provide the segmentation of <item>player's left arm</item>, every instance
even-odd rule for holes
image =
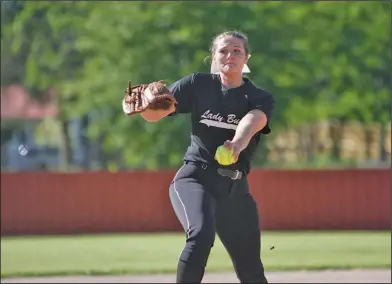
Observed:
[[[240,121],[236,129],[233,139],[224,143],[225,146],[228,150],[233,152],[233,156],[236,161],[241,153],[245,148],[246,149],[252,138],[255,134],[259,132],[263,134],[268,134],[271,132],[270,125],[269,121],[273,110],[274,109],[275,101],[271,94],[267,92],[262,92],[258,94],[249,98],[250,104],[250,110]]]
[[[267,116],[263,111],[258,109],[255,109],[248,112],[240,121],[235,132],[235,134],[231,142],[237,145],[239,149],[237,150],[240,152],[245,149],[248,145],[250,141],[255,134],[263,129],[267,124],[268,120]]]

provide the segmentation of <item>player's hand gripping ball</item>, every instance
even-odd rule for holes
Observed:
[[[218,147],[216,151],[215,158],[219,164],[224,165],[229,165],[234,163],[235,161],[235,157],[234,159],[233,154],[231,151],[227,150],[227,148],[222,145]]]

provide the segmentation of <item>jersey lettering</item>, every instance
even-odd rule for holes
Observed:
[[[204,124],[209,127],[211,126],[219,128],[230,129],[235,130],[240,120],[241,119],[236,119],[236,115],[235,114],[231,114],[227,115],[226,122],[223,121],[224,117],[219,114],[221,113],[214,114],[209,110],[207,110],[207,111],[202,114],[204,115],[201,115],[202,120],[198,122]]]
[[[210,113],[210,110],[208,110],[200,117],[210,119],[217,121],[222,122],[223,118],[224,117],[220,116],[220,113],[214,114]]]
[[[235,120],[236,116],[235,114],[229,114],[227,118],[227,122],[230,123],[239,124],[240,119],[236,119]]]

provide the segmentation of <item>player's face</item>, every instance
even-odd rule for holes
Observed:
[[[215,44],[215,52],[213,58],[217,67],[219,71],[225,74],[231,75],[236,73],[241,74],[244,65],[247,61],[248,57],[242,40],[235,37],[225,37],[218,40]]]

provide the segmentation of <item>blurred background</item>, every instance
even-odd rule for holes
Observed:
[[[251,47],[252,57],[248,64],[252,71],[249,76],[257,85],[270,91],[278,102],[273,121],[273,132],[259,148],[254,163],[255,167],[272,168],[330,168],[389,167],[391,158],[390,91],[390,2],[339,3],[330,2],[296,3],[273,2],[259,3],[218,2],[202,3],[167,2],[163,5],[152,2],[59,1],[55,6],[50,2],[25,2],[13,0],[1,3],[2,38],[1,45],[1,171],[18,171],[41,170],[59,171],[139,169],[173,169],[178,167],[189,142],[190,123],[187,115],[151,124],[146,123],[139,118],[130,119],[122,114],[120,103],[129,79],[135,84],[164,79],[171,83],[192,72],[209,72],[209,65],[205,61],[212,38],[226,29],[239,29],[248,35]]]
[[[148,124],[139,117],[125,117],[120,104],[129,80],[134,84],[165,80],[169,84],[192,72],[209,72],[209,48],[214,36],[226,30],[239,30],[248,35],[252,56],[249,61],[250,79],[258,86],[272,93],[277,103],[272,122],[272,134],[263,137],[253,163],[254,170],[250,177],[251,189],[260,209],[262,230],[267,231],[265,237],[280,249],[264,252],[268,269],[374,267],[390,268],[390,247],[391,201],[390,182],[391,148],[391,3],[387,1],[333,1],[204,2],[48,1],[12,1],[1,1],[1,176],[2,276],[86,273],[130,273],[173,272],[183,243],[182,229],[173,212],[168,197],[168,185],[180,165],[190,139],[191,123],[187,115]],[[172,238],[132,235],[122,239],[59,239],[29,238],[24,235],[155,232],[180,232]],[[232,269],[222,246],[218,245],[210,269]],[[305,229],[311,231],[346,230],[340,235],[304,234]],[[155,253],[164,253],[159,263]],[[301,231],[281,234],[272,231]],[[55,250],[63,257],[54,257]],[[14,239],[18,234],[26,237]]]

